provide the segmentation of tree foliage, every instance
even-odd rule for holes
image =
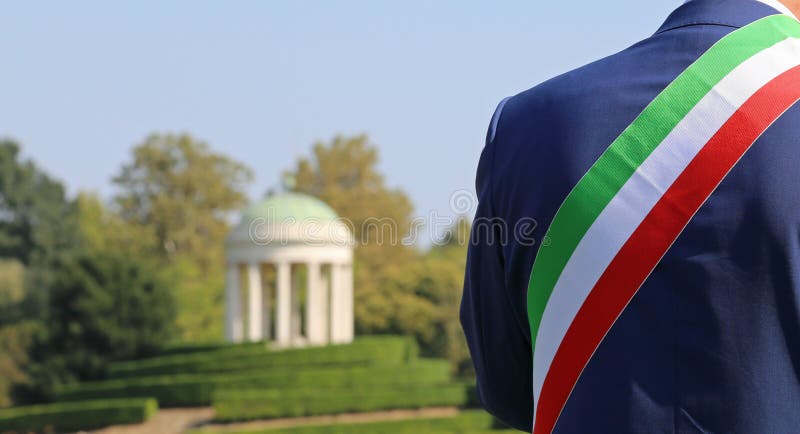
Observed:
[[[46,316],[47,292],[52,277],[51,270],[61,260],[72,255],[79,243],[76,227],[73,204],[67,197],[64,187],[30,161],[21,159],[19,144],[9,140],[2,140],[0,144],[0,258],[17,260],[25,266],[25,299],[15,314],[41,320]]]
[[[22,159],[17,143],[3,140],[0,144],[0,405],[8,404],[11,396],[22,402],[39,399],[55,385],[74,377],[89,378],[100,375],[106,363],[114,358],[142,356],[163,344],[172,334],[174,319],[174,295],[167,283],[167,273],[154,265],[163,251],[153,228],[138,221],[128,221],[106,207],[93,195],[80,195],[75,201],[68,198],[62,185],[30,162]]]
[[[464,373],[471,368],[468,352],[458,318],[458,312],[461,299],[466,258],[466,243],[458,241],[466,239],[455,234],[469,228],[468,220],[461,218],[445,234],[443,241],[426,252],[419,255],[403,267],[392,269],[382,280],[379,293],[374,296],[384,299],[384,303],[371,303],[366,306],[383,306],[382,312],[373,312],[372,318],[382,318],[385,322],[379,326],[394,333],[413,334],[419,342],[424,355],[448,358],[459,373]]]
[[[75,252],[79,243],[75,228],[74,210],[72,202],[67,198],[64,187],[30,161],[21,158],[19,144],[10,140],[0,140],[0,406],[10,404],[15,389],[21,385],[30,385],[33,380],[31,374],[37,363],[31,356],[31,350],[36,340],[46,335],[49,290],[54,277],[52,270],[55,265]]]
[[[63,358],[64,366],[68,372],[77,374],[81,378],[94,378],[101,376],[107,363],[112,360],[137,357],[152,353],[170,339],[175,305],[170,288],[160,279],[152,264],[145,259],[127,255],[121,252],[98,252],[86,253],[64,263],[57,269],[50,299],[52,314],[48,321],[50,333],[40,352],[40,356],[50,353],[57,358]]]
[[[27,266],[33,263],[48,265],[58,253],[74,244],[75,239],[71,230],[75,222],[71,218],[71,204],[66,195],[64,187],[35,166],[33,162],[20,160],[20,149],[17,143],[4,139],[0,144],[0,257],[17,259]]]
[[[113,181],[120,191],[115,198],[122,220],[139,229],[131,230],[131,234],[150,231],[155,241],[156,257],[163,259],[165,266],[161,270],[172,283],[178,307],[176,322],[181,340],[215,340],[221,338],[223,313],[222,298],[224,255],[224,240],[229,229],[228,217],[242,208],[247,202],[245,187],[252,177],[250,170],[242,164],[211,150],[208,145],[185,134],[173,135],[151,135],[141,144],[134,148],[132,161],[124,165]]]
[[[23,264],[16,259],[0,259],[0,326],[20,320],[22,313],[20,307],[24,301],[25,295],[24,281],[25,277],[25,270]]]
[[[227,234],[228,228],[226,217],[232,212],[240,210],[248,201],[243,189],[252,177],[250,170],[243,165],[210,150],[208,145],[187,135],[156,135],[149,137],[133,150],[133,161],[123,166],[119,174],[112,180],[120,190],[115,199],[122,217],[126,220],[152,228],[165,256],[171,258],[184,253],[194,256],[205,266],[218,262],[220,250],[212,247],[221,244]]]
[[[29,351],[36,331],[41,326],[34,322],[27,321],[14,324],[12,327],[8,325],[0,327],[0,408],[10,406],[13,402],[12,398],[15,389],[23,385],[30,385],[30,378],[26,370],[30,363]]]
[[[120,252],[137,257],[157,257],[160,250],[153,228],[125,220],[103,203],[101,199],[94,194],[86,193],[79,193],[75,201],[76,219],[82,247],[85,250],[95,252]]]

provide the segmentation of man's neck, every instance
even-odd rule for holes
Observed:
[[[800,17],[800,0],[781,0],[781,3],[785,5],[796,17]]]
[[[758,0],[771,6],[779,10],[784,13],[793,14],[796,18],[800,18],[800,0]]]

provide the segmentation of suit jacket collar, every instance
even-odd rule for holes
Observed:
[[[692,25],[719,25],[737,28],[742,27],[767,16],[782,13],[776,9],[760,1],[754,0],[692,0],[685,3],[673,12],[659,29],[657,33]]]

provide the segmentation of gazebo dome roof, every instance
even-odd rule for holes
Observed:
[[[243,211],[241,220],[232,230],[227,238],[228,250],[242,248],[247,249],[263,247],[269,245],[279,247],[294,243],[301,243],[314,246],[333,245],[351,248],[353,241],[349,224],[340,218],[332,208],[322,201],[310,195],[298,193],[282,193],[268,196]]]
[[[258,219],[263,219],[267,223],[278,223],[290,221],[301,222],[305,220],[313,220],[321,222],[334,220],[338,218],[337,213],[328,205],[319,199],[309,195],[300,193],[284,193],[271,195],[252,205],[243,212],[242,220],[248,222]]]

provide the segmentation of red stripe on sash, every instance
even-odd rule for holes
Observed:
[[[551,433],[569,397],[583,370],[604,337],[643,283],[683,230],[694,215],[744,154],[768,127],[796,102],[800,99],[800,67],[796,67],[775,78],[753,95],[723,126],[700,151],[657,203],[617,254],[596,284],[575,317],[557,351],[543,385],[536,410],[534,434]]]

